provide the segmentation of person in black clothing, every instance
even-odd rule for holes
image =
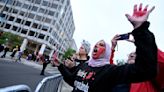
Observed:
[[[4,47],[1,43],[0,45],[0,51],[1,53],[4,49]]]
[[[90,51],[90,43],[87,41],[83,40],[83,41],[80,48],[79,47],[79,52],[74,54],[73,55],[72,57],[68,58],[65,62],[65,66],[69,68],[73,73],[74,69],[75,71],[77,67],[79,64],[82,64],[89,60],[89,56],[88,55]]]
[[[18,46],[16,46],[13,50],[10,56],[13,58],[18,50],[19,51],[20,51],[20,47]]]
[[[7,53],[9,50],[10,49],[6,46],[4,49],[4,53],[1,57],[1,58],[5,58]]]
[[[43,65],[40,75],[44,75],[45,70],[48,64],[50,63],[49,56],[42,56],[41,59],[43,63]]]
[[[92,59],[83,64],[78,67],[79,68],[77,72],[73,73],[69,72],[67,68],[63,65],[61,63],[58,67],[66,82],[73,86],[73,91],[71,92],[112,92],[112,89],[115,85],[120,84],[126,83],[139,82],[143,81],[150,80],[156,77],[157,71],[157,48],[154,35],[148,29],[150,23],[148,22],[147,21],[149,14],[153,11],[154,7],[147,11],[147,5],[143,11],[141,6],[140,6],[138,11],[136,4],[134,7],[134,12],[133,16],[127,15],[126,16],[130,22],[131,22],[135,29],[131,32],[134,37],[136,49],[136,56],[135,63],[133,64],[128,64],[119,66],[115,65],[111,65],[109,64],[110,52],[110,48],[108,44],[103,40],[99,41],[94,47],[92,54]]]

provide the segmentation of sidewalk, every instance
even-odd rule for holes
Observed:
[[[36,62],[29,60],[27,60],[23,58],[21,58],[21,62],[16,62],[17,63],[21,63],[26,65],[29,66],[33,67],[33,68],[41,70],[42,68],[42,66],[40,62]],[[45,72],[52,74],[56,74],[60,73],[57,68],[58,67],[52,67],[51,64],[48,64],[48,65],[45,70]],[[0,60],[11,61],[11,62],[15,62],[15,60],[16,59],[11,59],[10,55],[10,51],[8,54],[7,52],[6,58],[0,58]],[[0,57],[1,55],[3,53],[0,53]]]

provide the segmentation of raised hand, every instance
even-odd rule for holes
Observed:
[[[115,50],[115,48],[117,44],[117,39],[121,38],[120,37],[119,35],[115,35],[111,41],[112,45],[111,49]]]
[[[127,19],[131,22],[135,29],[136,28],[137,28],[142,25],[143,22],[148,20],[148,17],[150,13],[154,10],[155,6],[154,6],[149,10],[147,10],[148,6],[147,4],[143,10],[142,6],[142,2],[139,7],[138,9],[137,6],[138,5],[134,5],[133,15],[131,16],[128,14],[126,14]]]
[[[72,61],[68,59],[65,61],[65,66],[69,68],[71,68],[75,66],[75,61]]]

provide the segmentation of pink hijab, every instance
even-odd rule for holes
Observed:
[[[100,67],[105,65],[110,64],[109,62],[111,51],[109,44],[105,42],[105,45],[106,47],[104,56],[102,58],[96,59],[91,58],[88,62],[88,65],[92,67]]]

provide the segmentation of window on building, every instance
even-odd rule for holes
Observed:
[[[62,23],[62,19],[59,20],[60,26]]]
[[[35,32],[31,30],[30,31],[28,35],[30,36],[34,36]]]
[[[4,11],[9,11],[9,9],[6,5],[6,7],[4,7]]]
[[[47,36],[46,39],[47,42],[49,40],[49,36]]]
[[[13,15],[12,17],[11,15],[8,20],[11,21],[15,20],[14,19]]]
[[[41,8],[39,9],[39,13],[44,13],[45,9]]]
[[[21,7],[22,3],[19,1],[16,2],[16,6],[17,6]]]
[[[52,3],[51,6],[51,8],[57,9],[58,5],[54,3]]]
[[[13,11],[12,12],[16,14],[18,13],[18,10],[17,9],[13,9]]]
[[[59,5],[58,9],[60,12],[61,8],[61,5]]]
[[[42,25],[43,24],[39,24],[38,29],[41,29]]]
[[[53,32],[52,31],[52,28],[50,28],[49,33]]]
[[[8,0],[8,2],[8,4],[12,5],[13,3],[14,5],[15,0]],[[7,1],[7,0],[4,0],[6,1]]]
[[[12,28],[13,31],[17,31],[18,27],[14,26]]]
[[[55,17],[58,18],[59,13],[57,12]]]
[[[57,23],[56,28],[58,32],[59,29],[59,25]]]
[[[19,26],[17,32],[20,32],[21,30],[21,28]]]
[[[39,34],[38,38],[43,39],[44,39],[45,35],[43,34]]]
[[[51,23],[51,19],[47,18],[45,20],[46,23]]]
[[[2,13],[1,13],[0,16],[2,18],[3,18],[7,15]]]
[[[4,5],[0,5],[0,10],[3,6]]]
[[[28,18],[29,18],[33,19],[35,15],[31,13],[29,13]]]
[[[0,27],[3,27],[4,25],[4,23],[0,23]]]
[[[33,23],[32,26],[33,28],[37,28],[38,26],[38,24],[37,23]]]
[[[26,29],[22,29],[21,33],[26,34],[28,30]]]
[[[17,23],[20,23],[21,21],[20,17],[19,19],[18,17],[16,20]]]
[[[23,8],[28,9],[29,5],[25,4],[24,3]]]
[[[28,17],[29,13],[27,11],[27,14],[26,12],[24,16],[27,17]]]
[[[70,4],[70,0],[67,0],[67,6],[71,5]]]
[[[48,6],[48,1],[43,1],[42,5],[44,6]]]
[[[47,31],[49,27],[44,25],[43,25],[42,29],[43,31]]]
[[[37,11],[38,7],[34,6],[32,7],[32,11]]]
[[[54,16],[54,13],[56,12],[52,11],[49,10],[48,15],[53,16]]]
[[[35,0],[36,5],[37,4],[40,4],[41,2],[41,0]]]
[[[31,22],[30,21],[26,21],[25,24],[25,25],[30,26]]]
[[[11,25],[10,24],[6,24],[5,27],[6,29],[10,29]]]
[[[41,16],[37,15],[36,15],[35,19],[39,21],[41,20]]]
[[[23,16],[24,16],[25,12],[24,11],[20,11],[20,13],[19,14]]]
[[[61,0],[61,3],[64,3],[64,0]]]
[[[54,19],[52,24],[55,25],[56,21],[55,19]]]

